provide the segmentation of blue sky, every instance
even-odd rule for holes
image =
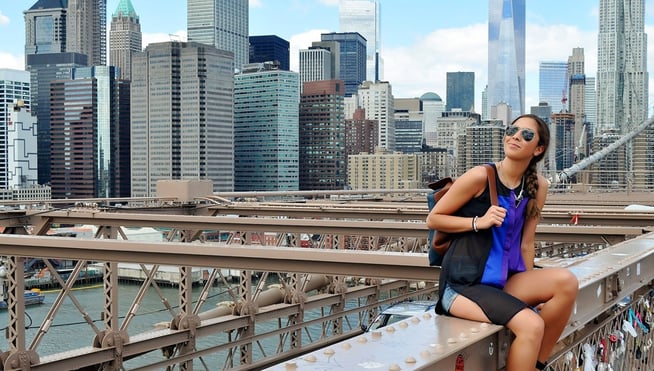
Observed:
[[[381,0],[382,24],[381,38],[384,63],[384,79],[391,82],[395,98],[416,97],[428,91],[434,91],[446,100],[445,84],[446,72],[459,71],[475,71],[476,108],[480,111],[481,92],[487,81],[487,0]],[[575,46],[585,48],[587,76],[596,76],[598,14],[599,0],[527,0],[526,93],[526,107],[538,104],[538,62],[547,60],[566,61]],[[250,0],[250,35],[276,34],[291,42],[291,68],[297,70],[298,50],[320,39],[320,33],[338,31],[338,0]],[[169,40],[171,34],[176,34],[183,40],[186,36],[186,0],[131,0],[141,20],[144,43]],[[34,4],[36,0],[0,0],[0,68],[24,69],[24,34],[23,11]],[[654,0],[646,0],[646,30],[650,40],[654,40]],[[648,48],[649,75],[654,75],[654,46]],[[107,0],[109,16],[115,10],[119,0]],[[650,80],[650,89],[654,92],[654,81]]]

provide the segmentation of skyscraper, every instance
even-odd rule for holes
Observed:
[[[290,70],[290,44],[287,40],[275,35],[264,35],[260,36],[249,36],[249,63],[257,63],[271,61],[279,62],[279,68],[282,70]]]
[[[139,18],[134,9],[130,0],[121,0],[112,16],[110,35],[110,64],[120,68],[120,78],[128,80],[131,80],[131,67],[132,59],[134,54],[142,51],[142,35],[140,25]]]
[[[121,136],[129,135],[129,117],[119,115],[124,111],[119,108],[121,90],[125,91],[127,83],[117,80],[116,66],[95,66],[89,67],[75,68],[71,79],[55,80],[51,83],[51,178],[52,196],[59,199],[66,198],[129,197],[129,186],[120,187],[121,180],[129,180],[129,163],[120,163],[126,157],[120,153],[130,153],[130,147],[120,147],[119,142]]]
[[[38,0],[31,8],[24,12],[25,34],[25,56],[39,54],[60,53],[66,51],[66,0],[60,0],[56,1]]]
[[[445,105],[441,98],[437,93],[429,92],[424,94],[420,97],[423,114],[423,121],[425,144],[434,147],[439,147],[438,143],[439,131],[440,133],[438,120],[441,118],[442,114],[445,109]]]
[[[68,79],[72,78],[72,69],[76,67],[84,67],[88,65],[86,55],[78,53],[71,53],[64,52],[60,53],[27,55],[27,69],[30,73],[31,89],[31,93],[32,99],[31,103],[32,111],[36,113],[38,121],[38,183],[42,185],[49,184],[51,179],[50,164],[51,157],[50,136],[50,85],[52,81],[62,79]]]
[[[446,77],[446,111],[451,111],[455,109],[459,109],[463,111],[474,111],[474,91],[475,87],[474,82],[474,72],[447,72]]]
[[[516,117],[525,112],[525,11],[525,0],[489,0],[488,47],[488,87],[487,91],[488,97],[488,112],[492,112],[492,107],[502,103],[511,106],[512,117]]]
[[[307,49],[301,49],[299,52],[299,65],[300,83],[303,84],[306,82],[327,80],[331,80],[335,79],[332,66],[333,58],[332,53],[328,50],[318,47],[311,47]]]
[[[321,34],[321,42],[338,42],[339,48],[339,58],[337,70],[340,71],[340,75],[336,78],[344,81],[345,85],[345,92],[346,96],[351,96],[356,93],[360,84],[366,80],[366,40],[358,32],[350,32],[346,33],[333,33]]]
[[[557,113],[567,109],[568,91],[568,78],[567,74],[568,66],[567,62],[561,61],[541,61],[539,64],[539,102],[547,102],[552,108],[552,112]]]
[[[333,190],[344,189],[346,182],[345,126],[343,101],[344,95],[344,83],[340,80],[330,80],[326,81],[314,81],[305,83],[300,101],[299,116],[299,190]]]
[[[5,188],[13,189],[14,198],[22,193],[31,199],[35,199],[37,195],[44,196],[43,199],[47,199],[51,198],[50,189],[49,187],[38,186],[38,162],[36,150],[37,148],[37,125],[36,118],[22,102],[22,100],[12,104],[7,104],[7,130],[6,151],[7,155],[6,162],[6,171],[2,172],[3,176],[1,181],[6,182]]]
[[[600,0],[598,47],[597,100],[598,107],[596,133],[609,129],[618,129],[624,133],[643,122],[648,116],[648,83],[647,60],[647,36],[644,31],[645,15],[645,0]]]
[[[339,5],[339,32],[357,32],[363,36],[367,41],[366,48],[366,73],[365,80],[378,81],[383,79],[383,60],[381,56],[381,5],[379,0],[340,0]]]
[[[358,99],[359,107],[363,108],[367,119],[374,120],[378,122],[379,135],[378,146],[390,151],[395,151],[395,133],[394,110],[394,99],[392,93],[392,86],[387,82],[377,82],[365,81],[360,87],[358,91]]]
[[[31,73],[31,105],[38,118],[38,132],[39,184],[46,184],[50,182],[50,82],[56,79],[71,79],[71,68],[106,64],[106,0],[38,0],[32,7],[24,12],[26,69]]]
[[[231,52],[219,50],[212,46],[190,42],[186,43],[173,41],[148,45],[143,53],[138,53],[134,58],[131,91],[131,175],[132,197],[154,196],[157,180],[211,180],[215,191],[232,191],[234,178],[233,145],[233,56]]]
[[[211,45],[220,50],[231,51],[234,55],[234,68],[241,70],[243,65],[248,63],[249,59],[249,7],[248,0],[187,0],[187,15],[188,41]]]
[[[67,0],[66,29],[66,52],[75,52],[87,55],[89,66],[95,66],[106,65],[107,58],[106,53],[106,4],[107,0]]]
[[[600,0],[599,18],[597,90],[597,124],[595,130],[595,137],[608,130],[620,135],[629,133],[648,118],[648,103],[647,36],[644,31],[645,15],[645,0]],[[650,155],[654,150],[654,131],[650,126],[635,137],[626,154],[628,159],[624,164],[624,179],[618,180],[634,187],[652,189],[654,185],[654,167]]]
[[[574,137],[576,161],[586,156],[588,152],[586,147],[588,143],[585,139],[589,129],[586,125],[586,99],[585,95],[586,85],[584,48],[573,48],[573,53],[568,58],[567,69],[569,90],[568,100],[570,113],[575,114],[575,135]]]
[[[299,90],[299,73],[280,70],[270,63],[248,64],[235,78],[234,99],[235,183],[235,191],[278,191],[299,189],[299,136],[298,129],[300,95]]]

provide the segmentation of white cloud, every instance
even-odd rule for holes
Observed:
[[[261,0],[249,0],[249,7],[252,8],[259,8],[263,7],[263,4]]]
[[[5,15],[0,11],[0,25],[5,25],[10,23],[10,19],[9,17]]]
[[[153,43],[171,41],[183,41],[181,42],[187,41],[187,30],[181,30],[174,33],[169,34],[161,33],[143,33],[142,37],[143,43],[143,50],[148,44]]]
[[[435,92],[444,99],[446,94],[446,73],[458,71],[475,72],[476,90],[480,92],[480,86],[485,84],[487,54],[486,49],[486,24],[477,24],[462,28],[437,30],[417,40],[409,46],[399,47],[387,47],[383,49],[384,71],[384,79],[391,83],[395,97],[418,97],[427,92]]]
[[[0,68],[7,68],[11,69],[24,70],[25,68],[24,56],[22,55],[17,56],[12,54],[0,51]]]
[[[324,5],[331,6],[338,6],[340,1],[341,0],[319,0],[320,3]]]

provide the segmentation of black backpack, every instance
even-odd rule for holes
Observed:
[[[429,249],[428,253],[430,266],[441,266],[443,258],[448,248],[451,241],[451,234],[430,229],[428,237]],[[428,209],[431,211],[438,201],[444,196],[455,181],[453,178],[447,177],[429,184],[428,187],[433,190],[427,196]],[[496,175],[495,168],[489,164],[483,164],[486,169],[492,205],[498,205],[496,185]]]

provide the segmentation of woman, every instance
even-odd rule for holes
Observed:
[[[546,197],[548,186],[546,179],[537,173],[537,164],[544,156],[549,144],[550,134],[546,122],[534,115],[527,114],[519,117],[507,128],[504,138],[505,157],[495,164],[499,206],[491,206],[486,169],[482,166],[474,167],[458,178],[447,193],[434,207],[427,218],[428,228],[455,234],[442,264],[437,312],[467,319],[504,325],[516,336],[510,347],[507,362],[507,371],[545,369],[547,359],[565,327],[573,309],[578,289],[578,280],[569,270],[560,268],[534,269],[535,245],[535,232]]]

